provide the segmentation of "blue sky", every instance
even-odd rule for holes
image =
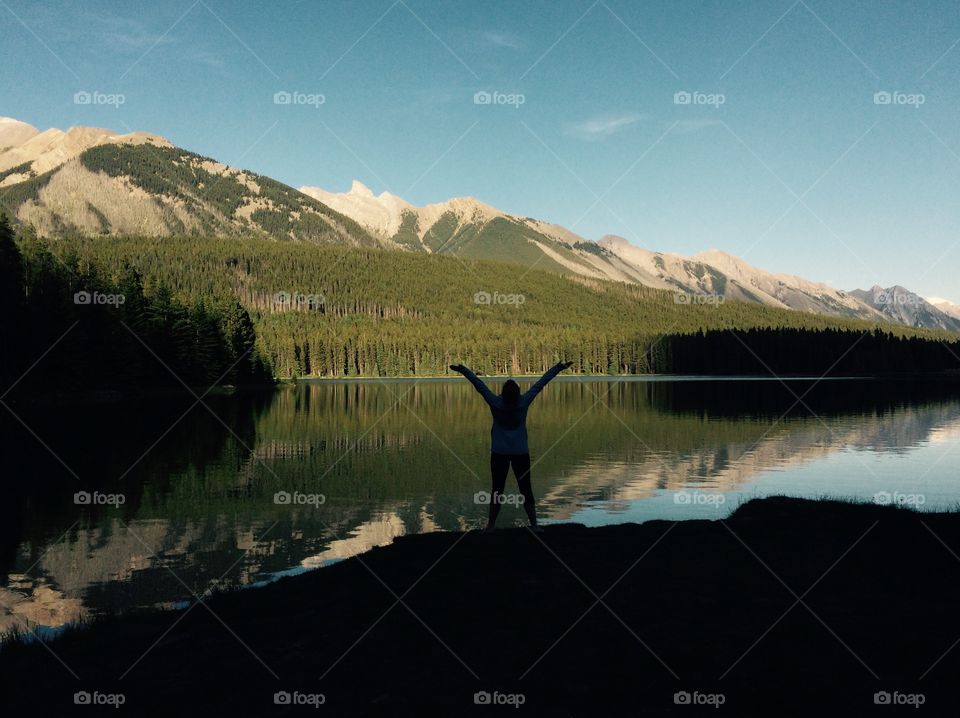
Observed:
[[[768,2],[628,2],[623,0],[479,3],[373,0],[348,3],[286,0],[271,3],[177,0],[160,3],[1,1],[0,112],[39,127],[89,125],[152,131],[190,150],[288,182],[344,191],[356,177],[377,192],[387,189],[419,205],[468,194],[513,213],[555,221],[591,238],[617,233],[646,248],[689,254],[716,246],[760,267],[797,274],[844,288],[900,283],[921,293],[960,301],[956,280],[960,257],[960,11],[955,2],[772,0]],[[123,94],[123,105],[75,105],[74,92]],[[299,93],[301,103],[275,104],[276,92]],[[475,104],[476,92],[498,93],[490,104]],[[877,93],[891,93],[891,103],[877,104]]]

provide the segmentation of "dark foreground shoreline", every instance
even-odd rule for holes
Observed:
[[[959,668],[960,610],[960,514],[919,514],[897,508],[773,498],[749,502],[725,521],[651,522],[589,529],[578,525],[550,526],[539,536],[518,528],[489,535],[441,533],[407,537],[353,559],[259,589],[214,596],[190,610],[124,617],[70,632],[48,645],[11,645],[0,651],[3,715],[38,711],[43,715],[538,715],[955,715],[960,696],[956,681]],[[86,692],[94,703],[122,693],[122,707],[75,705],[75,693]],[[289,695],[291,704],[275,703],[276,693]]]

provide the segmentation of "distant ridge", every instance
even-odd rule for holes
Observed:
[[[960,331],[960,317],[954,316],[914,293],[898,285],[886,288],[875,285],[868,290],[853,290],[851,294],[877,311],[891,321],[915,327],[938,328],[950,331]]]

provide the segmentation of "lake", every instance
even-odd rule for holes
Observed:
[[[106,614],[186,606],[204,592],[260,585],[286,575],[322,567],[411,533],[482,528],[487,510],[481,492],[489,491],[489,412],[480,398],[464,380],[303,382],[274,391],[205,397],[203,406],[190,396],[42,410],[20,408],[3,418],[5,515],[0,532],[0,634],[30,627],[40,636]],[[776,494],[898,503],[930,510],[955,510],[960,504],[956,450],[960,440],[960,385],[927,381],[726,379],[673,377],[568,379],[558,379],[535,401],[528,418],[534,489],[542,522],[577,522],[592,525],[660,519],[723,518],[748,499]],[[523,525],[523,510],[508,503],[500,514],[500,526]],[[517,492],[512,475],[506,491]]]

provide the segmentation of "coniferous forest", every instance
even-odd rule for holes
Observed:
[[[4,307],[0,336],[3,347],[0,373],[5,389],[15,382],[14,396],[30,391],[52,394],[134,387],[183,388],[272,382],[271,371],[256,352],[256,333],[249,314],[236,299],[197,296],[192,302],[175,296],[164,284],[155,284],[146,292],[141,273],[128,263],[107,274],[71,255],[57,256],[45,242],[26,234],[18,244],[6,219],[0,216],[0,291]]]
[[[960,341],[952,334],[778,309],[743,303],[678,303],[673,292],[551,273],[493,262],[376,249],[315,245],[258,238],[36,237],[27,227],[14,232],[5,220],[0,225],[0,265],[4,306],[2,375],[9,385],[43,354],[40,371],[30,372],[17,386],[23,390],[39,383],[49,390],[66,391],[132,387],[264,383],[274,378],[432,376],[448,374],[448,364],[462,362],[485,374],[537,374],[562,357],[574,362],[573,371],[585,374],[682,373],[691,374],[832,374],[948,372],[960,369]]]

